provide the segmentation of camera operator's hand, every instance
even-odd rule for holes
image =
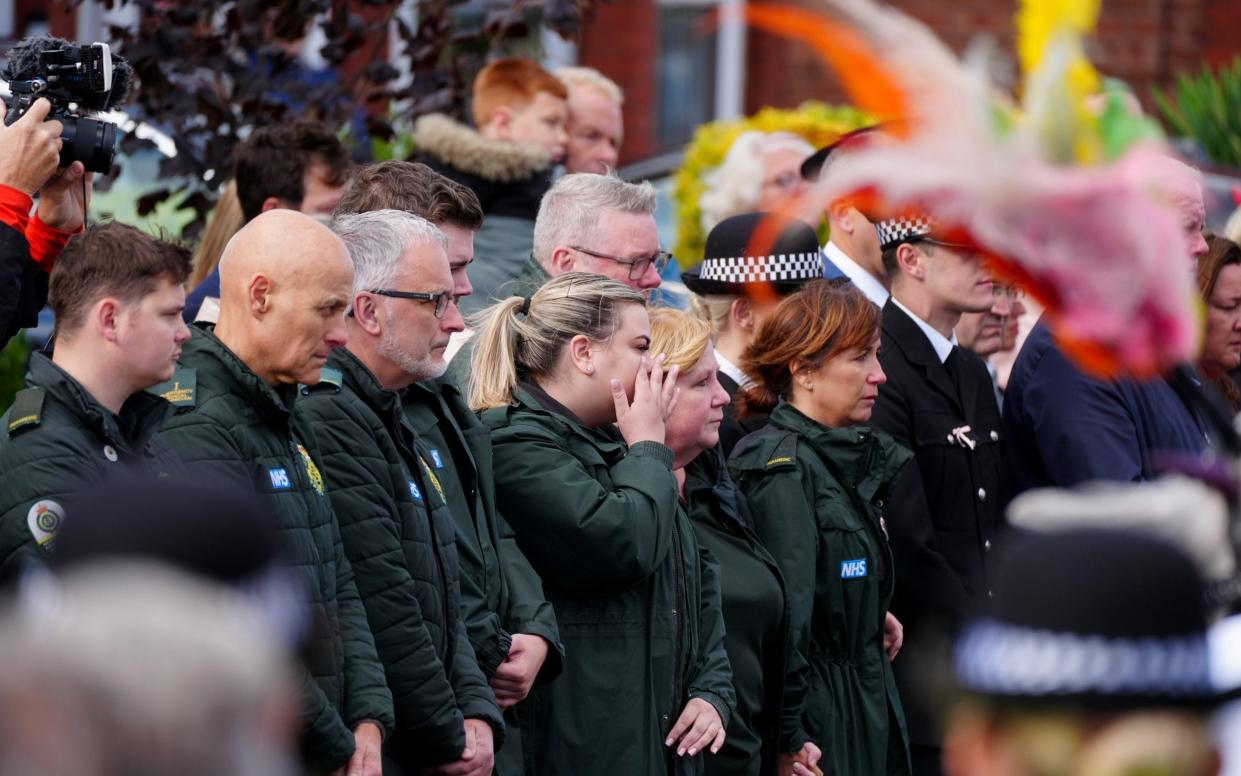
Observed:
[[[70,166],[57,170],[39,192],[38,218],[49,226],[67,232],[77,232],[83,227],[93,188],[93,173],[87,173],[81,161],[74,161]]]
[[[33,196],[59,168],[62,126],[60,121],[44,121],[51,109],[51,103],[44,97],[34,102],[24,115],[10,126],[3,125],[3,119],[8,109],[0,101],[0,184],[4,184]]]

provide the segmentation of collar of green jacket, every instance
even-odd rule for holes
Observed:
[[[612,425],[598,428],[588,427],[568,408],[553,398],[535,384],[530,382],[521,382],[514,392],[514,402],[520,408],[553,418],[568,430],[584,439],[603,453],[623,453],[628,448],[619,433]]]
[[[530,255],[522,266],[521,270],[512,286],[512,295],[531,296],[547,283],[551,277],[544,267],[536,260],[534,256]]]
[[[329,356],[327,366],[340,371],[344,385],[351,390],[380,417],[390,421],[402,419],[401,393],[385,388],[366,365],[351,351],[343,347],[333,350]]]
[[[141,449],[174,411],[173,406],[163,399],[143,391],[138,391],[127,399],[118,415],[103,406],[75,379],[42,353],[33,353],[31,358],[26,381],[28,387],[41,389],[49,396],[65,405],[88,426],[123,449]]]
[[[183,359],[191,362],[198,369],[210,368],[209,364],[215,364],[219,372],[228,376],[234,385],[233,392],[250,403],[264,420],[283,426],[288,426],[290,412],[297,387],[292,385],[271,386],[254,372],[214,334],[214,324],[199,322],[191,326],[191,338],[183,347]],[[192,354],[193,358],[184,358]]]
[[[742,505],[736,486],[727,470],[722,448],[718,444],[714,448],[704,451],[686,466],[684,492],[686,502],[690,507],[688,511],[691,519],[714,519],[728,528],[749,527],[749,521],[742,511]]]
[[[412,384],[403,391],[402,395],[405,400],[422,403],[427,402],[435,402],[441,399],[456,413],[459,409],[464,408],[469,412],[462,389],[446,375],[432,380],[423,381]]]
[[[881,485],[892,480],[913,454],[883,432],[864,425],[857,425],[840,428],[829,427],[810,418],[786,401],[782,400],[769,417],[772,427],[793,432],[805,443],[815,450],[842,485],[855,487],[863,497],[869,499],[876,493]]]

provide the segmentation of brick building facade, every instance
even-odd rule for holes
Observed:
[[[1090,56],[1103,73],[1128,82],[1149,107],[1152,86],[1170,86],[1178,72],[1197,71],[1204,62],[1219,66],[1241,54],[1241,3],[1236,0],[1104,0],[1098,32],[1090,44]],[[660,27],[672,11],[691,10],[706,18],[728,0],[616,0],[601,4],[579,43],[579,60],[615,78],[627,92],[624,162],[671,150],[660,135],[661,107],[661,52]],[[755,30],[746,31],[742,109],[749,114],[764,106],[793,107],[810,98],[836,102],[844,99],[839,83],[808,46]],[[979,35],[987,34],[1011,54],[1014,36],[1013,21],[1017,5],[1016,0],[891,0],[890,4],[927,23],[958,54]],[[812,9],[823,8],[818,0],[750,0],[756,4],[793,4]],[[708,41],[721,25],[704,22],[696,28],[697,44]]]

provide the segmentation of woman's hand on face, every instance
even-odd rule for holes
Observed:
[[[632,446],[641,441],[665,442],[665,422],[675,409],[679,394],[676,384],[679,368],[674,366],[665,377],[663,371],[664,355],[661,354],[653,363],[644,356],[636,374],[633,401],[629,400],[620,381],[616,379],[611,379],[611,389],[616,410],[617,424],[627,444]]]

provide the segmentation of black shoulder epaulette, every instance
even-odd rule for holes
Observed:
[[[197,376],[195,367],[179,366],[171,380],[165,382],[149,388],[148,392],[161,397],[177,407],[191,407],[196,405],[196,384]]]
[[[763,469],[770,470],[780,468],[794,468],[796,459],[798,438],[797,434],[785,431],[781,435],[771,451]]]
[[[42,410],[45,397],[45,392],[42,388],[35,387],[25,389],[17,393],[14,401],[9,410],[9,422],[6,430],[10,437],[24,429],[38,427],[42,421]]]
[[[798,436],[794,433],[771,425],[767,425],[759,430],[749,434],[739,441],[734,449],[730,460],[743,468],[750,470],[769,470],[795,466]]]

